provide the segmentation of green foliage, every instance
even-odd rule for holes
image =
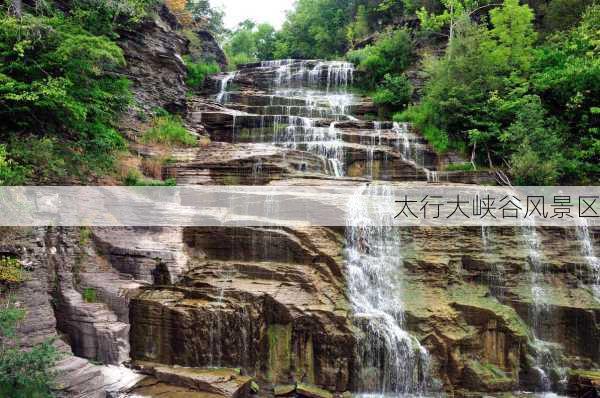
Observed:
[[[526,95],[519,100],[520,105],[513,122],[502,132],[499,138],[502,144],[506,147],[503,152],[510,153],[510,165],[517,184],[526,185],[552,185],[556,183],[562,167],[565,161],[560,150],[564,143],[556,120],[550,117],[542,106],[539,97]]]
[[[505,0],[503,7],[490,11],[491,27],[475,24],[463,19],[454,24],[454,37],[444,58],[429,60],[427,70],[430,76],[422,103],[397,116],[401,119],[414,121],[437,149],[443,148],[443,136],[448,137],[448,148],[467,144],[476,149],[477,161],[506,165],[518,184],[549,184],[568,181],[592,181],[599,171],[598,166],[600,142],[596,120],[600,85],[600,68],[596,35],[600,21],[599,6],[592,7],[584,16],[580,25],[566,34],[552,36],[547,44],[534,48],[536,37],[533,27],[533,14],[528,7],[519,5],[517,0]]]
[[[573,160],[566,171],[567,178],[577,180],[584,176],[588,176],[590,182],[597,182],[597,177],[600,173],[600,52],[598,33],[600,29],[600,4],[594,4],[585,12],[580,24],[566,33],[559,33],[550,37],[548,42],[538,50],[531,78],[532,90],[544,100],[544,105],[549,114],[558,116],[563,125],[568,126],[566,141],[568,147],[564,157]]]
[[[586,9],[593,4],[594,0],[554,0],[549,3],[543,19],[543,27],[546,32],[569,30],[578,24]]]
[[[365,87],[372,88],[382,81],[387,74],[395,75],[400,74],[405,71],[413,59],[413,46],[410,36],[407,31],[402,29],[386,32],[375,43],[362,49],[349,52],[346,56],[349,61],[355,63],[361,72],[363,79],[360,83]]]
[[[184,127],[179,117],[168,115],[166,116],[158,116],[154,119],[152,128],[147,131],[142,137],[142,142],[146,143],[163,144],[169,146],[177,145],[186,146],[194,146],[197,142],[196,138]]]
[[[533,55],[532,48],[536,38],[536,34],[533,29],[533,23],[534,15],[532,10],[527,6],[523,6],[519,5],[519,0],[504,0],[504,5],[500,8],[494,9],[490,11],[490,16],[493,27],[490,31],[490,42],[486,43],[491,47],[491,56],[495,65],[503,65],[511,70],[526,71],[529,69]]]
[[[0,143],[0,185],[18,185],[22,184],[25,180],[25,173],[22,167],[16,166],[12,160],[7,158],[8,154],[7,155],[6,145]]]
[[[209,0],[189,0],[186,5],[187,10],[190,12],[194,21],[202,23],[206,29],[220,37],[225,33],[224,18],[225,12],[221,9],[216,7],[212,7]]]
[[[389,107],[393,109],[401,109],[406,107],[411,98],[413,90],[412,86],[405,75],[393,76],[389,74],[386,74],[382,83],[378,87],[376,92],[373,97],[374,104]]]
[[[7,144],[5,158],[10,159],[10,168],[18,173],[10,178],[3,178],[7,184],[22,183],[33,175],[46,174],[38,180],[44,180],[56,171],[58,177],[70,174],[83,178],[90,173],[106,172],[111,166],[116,152],[124,147],[124,142],[113,126],[116,116],[126,108],[131,98],[128,81],[114,74],[124,63],[122,52],[118,45],[106,37],[97,34],[103,30],[90,23],[83,26],[82,13],[97,11],[92,7],[104,2],[81,1],[70,15],[64,15],[58,11],[38,15],[25,13],[22,18],[17,19],[7,14],[0,14],[0,104],[5,122],[0,127],[0,138]],[[139,10],[143,2],[126,2],[128,10]],[[49,172],[38,168],[50,162],[55,168]],[[28,149],[25,143],[34,145],[35,149]],[[43,154],[38,151],[45,148]]]
[[[444,169],[446,171],[466,171],[464,172],[474,171],[474,166],[470,163],[451,163],[447,165],[446,165]]]
[[[82,295],[85,302],[89,303],[93,303],[97,302],[97,294],[95,289],[93,288],[84,288],[83,291]]]
[[[349,25],[347,29],[347,38],[350,44],[353,45],[359,40],[364,39],[368,35],[370,30],[369,26],[367,13],[365,5],[359,5],[358,7],[356,16],[354,22]]]
[[[190,57],[186,57],[185,61],[187,69],[187,78],[186,83],[190,88],[195,89],[200,89],[202,86],[206,77],[211,74],[215,74],[220,72],[220,66],[214,62],[215,61],[206,63],[204,62],[193,62]]]
[[[92,232],[91,228],[87,227],[81,227],[79,231],[79,242],[80,246],[86,246],[91,241],[92,237]]]
[[[153,7],[159,4],[159,0],[74,0],[72,3],[72,16],[74,21],[79,25],[84,27],[91,33],[97,35],[103,35],[114,38],[117,37],[116,30],[122,27],[126,27],[130,23],[138,23],[146,16]]]
[[[18,284],[23,282],[25,279],[25,273],[19,260],[15,258],[3,256],[4,257],[0,257],[0,283]]]
[[[255,62],[259,60],[268,60],[274,58],[274,53],[277,38],[275,29],[269,24],[265,23],[257,25],[249,19],[239,24],[239,27],[230,36],[224,47],[226,53],[229,61],[233,68],[241,64]]]
[[[394,121],[401,122],[412,122],[419,128],[421,133],[438,153],[444,153],[449,149],[450,145],[448,134],[444,131],[436,127],[434,119],[435,114],[430,103],[425,102],[417,106],[412,106],[404,111],[394,115]]]
[[[0,349],[0,396],[15,398],[53,398],[52,388],[54,381],[53,366],[59,358],[59,354],[52,341],[48,341],[37,345],[27,350],[21,348],[15,333],[18,322],[22,321],[25,316],[25,311],[14,307],[13,303],[7,302],[2,304],[0,311],[0,338],[1,342]]]
[[[134,169],[129,171],[129,172],[123,181],[123,184],[127,186],[149,187],[168,186],[176,186],[176,179],[171,178],[164,180],[159,180],[151,179],[144,177],[140,171],[136,169]]]
[[[280,33],[274,58],[322,58],[329,59],[342,56],[348,48],[347,37],[347,27],[353,20],[353,3],[346,0],[298,0],[294,10],[289,13]]]

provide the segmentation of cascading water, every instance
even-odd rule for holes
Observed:
[[[227,90],[230,82],[235,79],[236,75],[236,72],[231,72],[224,76],[220,82],[220,91],[216,97],[216,101],[220,103],[224,103],[227,99],[227,95],[228,91]]]
[[[534,358],[533,368],[537,373],[538,378],[537,389],[544,393],[552,391],[552,381],[549,375],[552,370],[559,378],[558,382],[562,383],[566,382],[566,369],[562,368],[558,359],[558,350],[555,344],[545,341],[540,338],[543,330],[542,319],[550,318],[549,293],[545,286],[546,282],[546,267],[541,254],[542,244],[533,220],[523,221],[522,231],[528,253],[530,272],[531,295],[532,303],[529,309],[529,315],[531,327],[533,335],[533,346],[535,353]]]
[[[402,245],[399,228],[393,227],[393,221],[389,215],[394,213],[388,208],[393,202],[392,193],[389,187],[374,184],[360,189],[348,205],[347,248],[348,280],[349,298],[353,307],[354,322],[363,333],[359,336],[358,351],[360,371],[360,387],[363,392],[375,392],[379,394],[421,394],[426,392],[429,382],[429,357],[425,348],[421,346],[417,339],[406,331],[402,298],[401,278],[403,272]],[[381,208],[377,209],[376,214],[369,213],[363,199],[377,194]],[[373,222],[373,216],[379,218],[378,222]]]
[[[590,277],[590,283],[592,291],[596,300],[600,301],[600,258],[597,257],[597,253],[595,251],[586,219],[582,219],[582,225],[577,227],[577,234],[581,247],[581,252],[586,262],[587,268],[587,272]]]
[[[318,62],[310,69],[309,65],[310,61],[280,60],[261,62],[261,68],[276,68],[275,75],[272,84],[275,90],[271,98],[271,106],[275,98],[288,98],[289,105],[280,105],[282,109],[282,116],[287,118],[288,124],[285,129],[275,128],[272,144],[294,149],[305,150],[321,157],[325,160],[325,168],[327,172],[337,177],[344,175],[344,148],[341,136],[335,125],[335,121],[346,120],[350,118],[348,114],[351,106],[354,101],[354,96],[346,91],[347,86],[352,81],[354,68],[352,64],[341,62]],[[315,126],[315,119],[331,119],[329,127]],[[323,84],[328,88],[326,93],[322,89]],[[276,124],[282,120],[275,120]],[[296,105],[300,103],[305,105]]]

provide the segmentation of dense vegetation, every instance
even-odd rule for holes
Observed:
[[[381,1],[299,0],[279,33],[263,27],[268,33],[269,51],[257,51],[256,27],[247,22],[229,36],[228,51],[232,58],[239,57],[246,62],[270,58],[346,58],[356,64],[360,72],[359,86],[372,95],[384,113],[397,112],[395,120],[415,122],[437,151],[458,150],[473,160],[471,168],[488,167],[508,170],[516,182],[522,184],[597,183],[600,175],[600,58],[598,36],[600,29],[600,6],[591,0],[553,0],[548,2],[533,0],[521,5],[518,0],[506,0],[501,4],[489,1],[467,0],[387,0]],[[406,109],[413,98],[413,88],[406,72],[416,65],[424,69],[429,77],[420,101]],[[241,58],[242,49],[253,49]]]
[[[519,184],[553,184],[559,182],[597,183],[600,175],[600,133],[598,126],[600,87],[600,60],[597,36],[600,28],[600,6],[594,6],[588,9],[578,25],[566,31],[548,35],[546,40],[540,43],[533,25],[534,13],[527,5],[519,5],[518,0],[505,0],[503,7],[490,10],[488,23],[476,23],[462,15],[457,16],[453,23],[452,35],[445,56],[428,60],[427,69],[430,78],[421,103],[398,115],[397,120],[409,120],[417,123],[430,141],[439,150],[469,148],[476,163],[507,168]]]
[[[35,2],[34,8],[23,4],[24,9],[16,9],[9,4],[0,9],[0,106],[3,122],[0,127],[0,184],[18,184],[31,181],[41,184],[72,176],[84,180],[87,176],[105,172],[112,167],[116,153],[124,147],[124,141],[115,128],[115,121],[131,100],[128,80],[117,75],[118,69],[124,65],[122,50],[114,42],[118,25],[140,20],[155,0],[102,1],[94,0],[75,0],[69,13],[63,12],[51,2]]]
[[[192,89],[200,88],[206,76],[220,70],[214,60],[199,58],[192,49],[202,47],[192,29],[199,25],[218,34],[233,69],[238,64],[278,58],[345,58],[357,64],[359,87],[372,96],[383,115],[414,122],[437,151],[457,150],[472,158],[474,167],[499,167],[509,171],[518,183],[591,183],[598,182],[600,141],[599,136],[599,5],[592,0],[528,0],[526,4],[508,0],[502,5],[486,0],[299,0],[279,32],[269,25],[246,21],[230,32],[223,27],[223,12],[210,6],[209,0],[164,0],[183,25],[182,34],[190,40],[190,55],[185,59],[188,70],[187,85]],[[132,28],[162,0],[70,0],[65,12],[64,2],[34,0],[0,5],[0,110],[3,122],[0,126],[0,184],[83,182],[114,170],[115,161],[126,143],[117,130],[119,115],[131,105],[130,82],[119,73],[125,62],[117,41],[119,28]],[[192,139],[184,133],[176,116],[154,119],[144,141],[189,145]],[[423,69],[428,77],[425,87],[415,95],[414,70]]]

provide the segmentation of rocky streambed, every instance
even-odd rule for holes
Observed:
[[[17,301],[28,310],[28,317],[20,332],[30,344],[53,335],[65,354],[59,368],[61,394],[66,396],[193,397],[302,396],[312,398],[366,394],[398,396],[501,396],[519,391],[581,394],[600,380],[600,308],[595,251],[600,231],[538,227],[534,234],[522,228],[401,228],[386,226],[365,228],[257,227],[92,228],[42,228],[10,231],[3,235],[0,252],[21,259],[33,276],[17,290]],[[209,77],[202,93],[185,99],[186,127],[204,139],[197,148],[172,151],[172,161],[162,169],[163,177],[174,178],[179,185],[306,185],[365,184],[382,181],[392,184],[412,183],[425,188],[430,184],[492,184],[497,180],[491,172],[443,172],[450,158],[437,155],[410,125],[377,120],[372,103],[351,92],[355,69],[348,63],[313,60],[280,60],[243,66],[239,71]],[[539,288],[546,292],[542,304],[534,294]]]

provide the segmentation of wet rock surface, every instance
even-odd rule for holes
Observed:
[[[583,238],[594,248],[600,243],[600,231],[539,228],[534,236],[522,228],[414,228],[352,231],[318,227],[262,228],[143,228],[35,229],[2,236],[0,252],[17,256],[31,271],[31,278],[16,290],[18,302],[27,309],[27,319],[19,331],[30,346],[48,338],[62,336],[55,342],[66,355],[58,365],[60,389],[65,396],[176,397],[246,397],[252,389],[251,377],[260,382],[259,396],[297,396],[324,398],[350,391],[421,395],[490,396],[517,390],[566,392],[576,396],[597,387],[596,370],[600,362],[600,304],[593,255],[584,250]],[[187,109],[185,126],[207,139],[201,147],[175,150],[161,172],[181,185],[293,185],[362,184],[379,179],[391,182],[418,181],[425,191],[430,184],[493,183],[496,177],[490,172],[443,172],[442,167],[449,159],[441,159],[410,125],[358,120],[374,111],[370,101],[348,93],[353,71],[349,65],[337,62],[284,60],[244,66],[240,72],[208,78],[205,98],[180,96],[179,39],[171,44],[169,21],[148,26],[148,36],[127,39],[133,63],[136,51],[156,51],[165,56],[139,68],[140,98],[149,105],[170,103]],[[151,82],[162,68],[166,70],[164,83]],[[170,86],[160,97],[161,83]],[[137,362],[136,372],[124,367]]]

